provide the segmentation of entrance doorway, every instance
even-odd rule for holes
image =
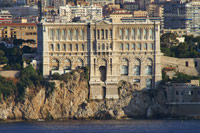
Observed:
[[[102,82],[105,82],[106,80],[106,67],[104,66],[100,66],[99,69],[101,78],[100,76],[100,78]]]

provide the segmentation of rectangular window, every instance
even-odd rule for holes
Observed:
[[[119,33],[121,41],[123,38],[123,33],[121,28],[119,32],[121,33]]]
[[[72,40],[72,30],[69,30],[70,40]]]
[[[63,29],[62,32],[62,40],[66,40],[66,30]]]
[[[187,60],[185,63],[186,67],[190,66],[189,65]]]
[[[140,79],[134,79],[133,82],[136,83],[140,83]]]
[[[141,33],[139,28],[137,31],[137,36],[140,41],[141,38]]]
[[[195,61],[195,67],[198,67],[198,63],[199,62]]]
[[[58,28],[56,31],[56,39],[59,40],[60,40],[60,30]]]
[[[120,44],[120,50],[123,50],[123,44]]]
[[[151,89],[152,87],[152,79],[146,79],[146,87],[147,89]]]
[[[147,32],[145,28],[144,30],[144,38],[146,41],[147,37]]]
[[[135,40],[135,29],[132,29],[132,39]]]
[[[108,30],[106,30],[106,39],[108,39]]]
[[[128,29],[126,29],[125,32],[125,38],[128,39]]]
[[[104,39],[104,30],[102,28],[101,32],[102,34],[101,38]]]
[[[53,29],[50,29],[50,40],[53,40],[54,38],[54,33]]]
[[[74,33],[75,39],[78,40],[78,30],[75,30]]]
[[[112,40],[112,30],[110,30],[110,37]]]
[[[100,39],[100,32],[101,31],[97,30],[97,38]]]
[[[96,30],[94,28],[93,33],[93,38],[96,38]]]
[[[135,50],[135,44],[132,44],[132,49]]]

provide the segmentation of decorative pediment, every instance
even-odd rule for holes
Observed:
[[[96,23],[98,25],[104,25],[111,24],[111,22],[104,20],[102,20]]]

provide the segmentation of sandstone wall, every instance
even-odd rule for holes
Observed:
[[[161,59],[161,65],[162,69],[166,67],[176,67],[176,71],[184,73],[189,75],[193,75],[196,76],[200,74],[200,58],[176,58],[164,56],[162,56]],[[189,65],[186,65],[187,64]]]
[[[0,71],[0,76],[2,76],[8,78],[8,77],[12,78],[16,78],[20,75],[20,71]]]

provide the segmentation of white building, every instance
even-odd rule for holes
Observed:
[[[84,17],[89,16],[102,17],[102,8],[97,6],[72,6],[67,5],[65,6],[60,6],[59,11],[61,17],[64,17],[70,20],[74,18],[75,17]]]
[[[91,5],[96,4],[98,4],[102,6],[104,6],[108,4],[114,4],[115,2],[115,0],[86,0],[87,3],[88,1]]]
[[[0,23],[11,23],[12,21],[12,16],[8,10],[0,10]]]

